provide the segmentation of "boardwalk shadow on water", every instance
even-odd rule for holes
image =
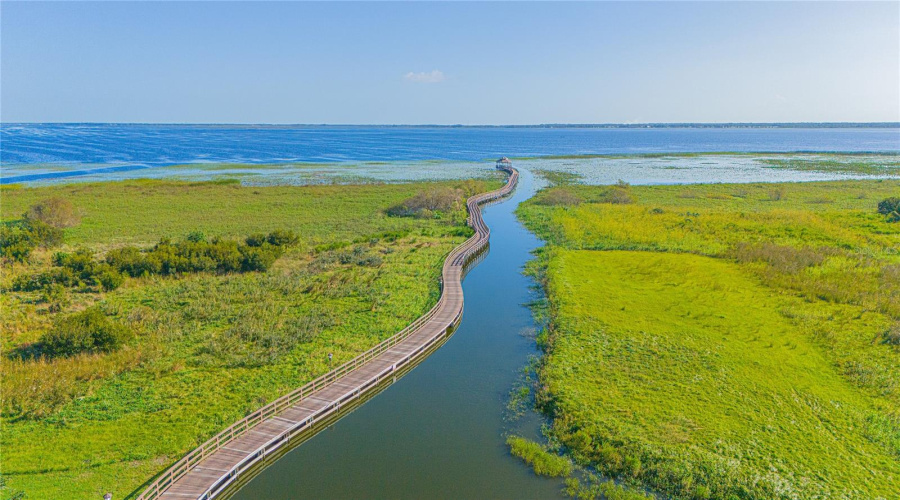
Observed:
[[[514,214],[515,207],[534,193],[533,176],[527,171],[521,174],[519,186],[512,198],[484,209],[484,217],[491,230],[491,248],[484,261],[470,271],[464,283],[465,311],[460,327],[448,341],[407,375],[386,387],[384,391],[270,465],[232,494],[238,500],[316,498],[552,498],[561,496],[561,481],[535,476],[528,467],[509,455],[503,435],[508,426],[503,420],[506,397],[530,355],[536,353],[533,340],[521,334],[535,325],[525,304],[530,300],[529,279],[521,275],[522,267],[540,241],[520,225]]]

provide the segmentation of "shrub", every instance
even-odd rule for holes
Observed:
[[[206,241],[206,234],[201,231],[192,231],[187,235],[186,239],[187,241],[197,243]]]
[[[482,193],[487,191],[487,187],[483,180],[468,179],[461,182],[457,187],[462,190],[464,199],[477,194]]]
[[[96,308],[90,308],[78,313],[71,314],[57,321],[50,330],[41,337],[40,342],[42,352],[51,357],[67,357],[81,353],[111,352],[121,347],[129,336],[126,328],[116,323]]]
[[[29,222],[38,221],[51,227],[59,229],[69,227],[76,225],[80,222],[80,217],[77,213],[74,206],[67,200],[62,198],[54,197],[42,201],[30,207],[26,213],[24,218]]]
[[[58,312],[68,306],[70,302],[65,286],[58,283],[53,283],[46,286],[40,300],[48,304],[48,310],[51,312]]]
[[[257,234],[253,234],[249,236],[245,239],[245,245],[252,247],[257,247],[261,246],[266,243],[267,237],[265,234],[259,233]]]
[[[54,256],[53,261],[55,265],[70,269],[76,275],[85,280],[89,279],[93,272],[95,264],[93,254],[89,249],[83,248],[78,248],[72,253],[57,252]]]
[[[627,189],[620,186],[615,186],[608,189],[601,195],[599,200],[601,203],[620,204],[630,204],[635,202]]]
[[[133,247],[126,247],[110,251],[106,257],[106,261],[113,269],[134,277],[158,274],[167,275],[202,272],[235,272],[266,271],[283,253],[283,246],[298,242],[300,237],[289,231],[275,231],[267,235],[255,234],[246,238],[244,244],[232,241],[216,239],[210,242],[197,239],[174,243],[167,239],[162,240],[150,250],[143,252]]]
[[[436,212],[446,212],[460,208],[463,195],[462,189],[445,187],[437,187],[420,192],[414,196],[394,206],[387,209],[386,213],[391,216],[411,216],[421,218],[426,218],[433,217]]]
[[[241,271],[244,272],[258,271],[263,272],[269,269],[280,256],[282,252],[281,248],[269,245],[264,245],[260,247],[243,247],[239,249],[242,256],[241,265]]]
[[[877,209],[879,214],[887,215],[891,213],[900,211],[900,197],[889,197],[879,202]]]
[[[12,282],[12,289],[15,291],[22,291],[29,292],[43,289],[53,284],[58,284],[69,287],[81,284],[79,279],[69,268],[55,268],[43,272],[30,275],[20,275]]]
[[[562,477],[570,475],[574,467],[568,459],[544,450],[539,444],[517,436],[510,436],[507,440],[507,444],[510,448],[511,454],[522,459],[533,468],[536,474],[552,477]]]
[[[900,221],[900,197],[890,197],[879,202],[877,208],[878,213],[887,216],[888,222],[896,222]]]
[[[296,245],[299,241],[299,236],[294,232],[287,230],[274,230],[266,237],[266,241],[271,245],[276,246],[287,246]]]
[[[112,250],[106,254],[106,262],[114,268],[133,277],[139,277],[145,274],[157,274],[161,271],[161,266],[158,259],[150,259],[136,247],[125,247]]]
[[[4,225],[0,227],[0,256],[14,261],[23,262],[27,259],[33,249],[37,246],[33,240],[30,231],[20,226]]]
[[[784,191],[780,187],[775,189],[771,189],[768,193],[767,201],[781,201],[784,197]]]
[[[206,255],[216,263],[215,270],[222,273],[235,272],[240,272],[242,269],[242,264],[244,257],[240,249],[241,248],[236,242],[230,241],[219,241],[214,244],[206,248]]]
[[[59,245],[63,240],[63,233],[61,229],[51,227],[39,221],[23,221],[13,224],[0,225],[0,256],[15,261],[24,262],[29,257],[32,250],[38,246],[51,247]]]
[[[100,286],[105,291],[112,291],[116,289],[124,283],[125,277],[122,273],[113,268],[107,264],[99,264],[94,272],[93,278]]]
[[[893,345],[900,346],[900,322],[896,322],[883,333],[884,341],[885,343]]]
[[[62,229],[54,227],[37,220],[31,220],[24,223],[26,229],[30,232],[33,242],[38,246],[49,248],[60,245],[63,241],[64,233]]]
[[[570,189],[562,187],[554,187],[546,190],[537,202],[539,204],[549,206],[571,206],[580,204],[583,200],[579,196]]]

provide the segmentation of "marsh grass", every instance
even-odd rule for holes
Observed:
[[[571,190],[564,187],[554,187],[547,190],[542,191],[540,199],[536,203],[548,206],[574,206],[579,205],[582,201],[581,197]]]
[[[472,233],[458,223],[465,220],[464,208],[441,219],[388,217],[385,209],[423,190],[444,186],[453,189],[479,189],[483,186],[460,182],[398,185],[287,187],[244,187],[235,184],[131,181],[3,190],[3,218],[15,218],[33,200],[64,194],[83,210],[82,224],[66,229],[67,253],[83,245],[97,261],[126,244],[147,248],[162,238],[198,242],[224,238],[258,248],[277,229],[288,229],[300,236],[265,272],[221,273],[211,271],[130,277],[112,292],[96,285],[67,288],[68,301],[53,309],[41,290],[13,291],[14,280],[54,268],[54,252],[37,248],[27,262],[5,264],[2,278],[3,336],[3,475],[9,492],[22,491],[32,498],[92,498],[110,490],[116,498],[128,498],[140,485],[195,446],[252,410],[351,358],[399,330],[428,309],[439,297],[438,277],[444,255]],[[95,307],[133,335],[114,352],[77,354],[59,358],[13,355],[39,345],[40,336],[51,328],[56,317]]]
[[[571,474],[573,470],[572,463],[566,458],[550,452],[546,450],[539,444],[521,437],[515,436],[509,436],[506,441],[512,455],[522,459],[526,463],[534,470],[536,474],[551,477],[565,477]]]
[[[582,178],[579,174],[569,172],[540,169],[536,169],[532,171],[543,178],[552,186],[564,186],[578,183]]]
[[[900,472],[900,356],[894,343],[900,310],[900,232],[875,211],[877,201],[900,192],[900,182],[883,180],[769,185],[761,184],[630,187],[637,203],[626,205],[600,203],[604,187],[567,186],[586,202],[571,208],[542,205],[537,196],[517,210],[526,225],[550,243],[528,268],[546,287],[549,301],[539,312],[551,320],[540,336],[544,356],[539,375],[538,406],[554,419],[549,434],[577,464],[629,483],[644,485],[672,498],[889,498],[895,491]],[[593,499],[599,489],[581,484],[569,492]]]
[[[832,157],[821,158],[817,157],[809,158],[767,158],[760,160],[770,168],[786,169],[804,171],[831,172],[876,175],[895,175],[900,174],[900,160],[897,155],[870,155],[866,162],[855,159],[847,159],[832,155]]]
[[[565,482],[565,493],[570,497],[580,500],[647,500],[655,498],[649,495],[622,487],[610,480],[601,480],[590,474],[584,482],[574,477],[568,478]]]

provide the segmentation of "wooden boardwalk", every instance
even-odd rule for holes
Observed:
[[[351,403],[404,366],[429,352],[430,348],[448,336],[458,324],[463,312],[462,280],[469,264],[487,248],[490,232],[482,217],[480,206],[507,195],[516,187],[519,172],[508,166],[503,168],[509,175],[506,185],[498,190],[474,196],[466,200],[469,213],[468,223],[476,233],[448,255],[442,268],[442,293],[438,302],[430,311],[396,334],[345,364],[267,405],[232,425],[178,461],[147,486],[136,498],[140,500],[163,499],[210,499],[222,492],[244,472],[249,470],[268,455],[302,434],[314,432],[314,424],[340,411],[341,406]]]

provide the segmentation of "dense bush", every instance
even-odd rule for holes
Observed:
[[[107,264],[99,264],[95,269],[95,273],[92,277],[104,291],[111,291],[116,289],[124,283],[125,276],[120,272]]]
[[[133,277],[154,274],[159,274],[161,266],[158,260],[153,258],[147,254],[142,252],[137,247],[125,247],[109,251],[106,256],[106,262],[114,268],[121,272]]]
[[[38,220],[26,220],[13,224],[0,225],[0,257],[20,262],[25,261],[36,247],[40,246],[49,248],[60,244],[63,239],[63,230],[52,227]]]
[[[58,284],[69,287],[75,286],[80,282],[78,278],[70,269],[64,268],[54,268],[46,271],[29,275],[20,275],[12,282],[12,289],[15,291],[24,291],[29,292],[43,289],[52,284]]]
[[[96,308],[91,308],[84,311],[69,315],[57,321],[50,330],[40,338],[41,353],[51,357],[66,357],[81,353],[111,352],[121,347],[128,338],[128,329],[116,323]]]
[[[17,277],[12,284],[13,291],[34,291],[43,290],[52,285],[61,285],[67,287],[96,286],[105,291],[112,291],[122,285],[126,276],[170,275],[201,272],[238,272],[267,271],[283,253],[284,246],[299,239],[293,232],[276,231],[260,238],[259,243],[243,245],[233,241],[215,240],[208,242],[198,233],[183,242],[174,243],[167,239],[163,239],[151,249],[143,251],[135,247],[125,247],[108,251],[104,261],[95,260],[92,251],[81,247],[70,253],[58,252],[52,257],[55,267],[43,272]],[[269,241],[280,243],[276,246]]]
[[[266,242],[274,246],[289,246],[296,245],[299,241],[299,236],[294,232],[287,230],[273,230],[266,238]]]
[[[241,263],[240,272],[246,272],[258,271],[262,272],[268,270],[277,259],[283,252],[282,247],[265,244],[259,247],[242,247],[239,249],[241,256]]]
[[[299,236],[294,232],[287,230],[275,230],[267,235],[259,233],[248,236],[245,240],[246,245],[252,247],[260,247],[267,243],[274,246],[289,246],[297,244],[299,241]]]
[[[598,201],[602,203],[619,204],[630,204],[635,202],[630,193],[630,184],[620,180],[616,184],[609,187],[600,194]]]
[[[267,242],[267,235],[261,233],[257,233],[249,236],[245,239],[245,245],[252,247],[259,247],[263,245],[263,244]]]
[[[877,208],[878,213],[887,216],[889,222],[900,222],[900,197],[889,197],[879,202]]]
[[[192,242],[206,242],[206,234],[201,231],[192,231],[186,236],[186,240]]]
[[[32,239],[37,246],[47,248],[51,248],[59,245],[63,242],[64,234],[63,230],[49,225],[37,220],[24,221],[24,226],[30,233]]]
[[[536,202],[541,205],[552,206],[571,206],[580,204],[582,201],[581,197],[579,196],[569,188],[561,187],[555,187],[546,190]]]
[[[634,202],[633,198],[627,190],[619,187],[611,187],[601,197],[599,201],[603,203],[618,204],[630,204]]]
[[[294,232],[277,230],[265,235],[257,233],[246,238],[243,244],[233,241],[217,239],[207,242],[202,233],[192,233],[193,237],[181,242],[173,242],[167,239],[162,240],[150,250],[142,251],[135,247],[124,247],[107,252],[106,262],[115,270],[133,277],[148,275],[169,275],[202,272],[239,272],[266,271],[283,253],[285,246],[296,244],[300,239]]]
[[[438,212],[445,212],[461,209],[464,193],[463,189],[446,187],[436,187],[421,192],[410,198],[394,206],[387,209],[386,213],[391,216],[427,218],[432,217]]]
[[[53,283],[45,287],[40,300],[48,304],[48,310],[51,312],[58,312],[68,306],[70,302],[66,288],[63,284]]]
[[[54,265],[69,269],[76,275],[83,279],[89,278],[93,270],[95,264],[93,254],[93,252],[86,248],[81,247],[70,253],[58,252],[54,254],[53,261]]]
[[[467,198],[487,191],[487,187],[484,181],[480,180],[473,179],[463,180],[460,184],[456,187],[461,190],[464,198]]]
[[[57,267],[44,272],[28,276],[20,276],[13,284],[14,289],[20,291],[31,291],[47,287],[51,285],[59,285],[70,287],[85,285],[97,285],[107,291],[113,290],[122,284],[124,278],[121,273],[108,264],[95,261],[92,252],[85,248],[79,248],[71,253],[57,252],[53,258],[53,262]]]
[[[3,258],[15,261],[25,261],[28,257],[33,249],[37,246],[33,241],[31,233],[25,228],[21,226],[4,225],[0,227],[0,254]]]
[[[25,219],[30,222],[38,221],[51,227],[60,229],[77,225],[80,221],[80,217],[72,203],[67,200],[62,198],[54,197],[42,201],[30,207],[25,215]]]

